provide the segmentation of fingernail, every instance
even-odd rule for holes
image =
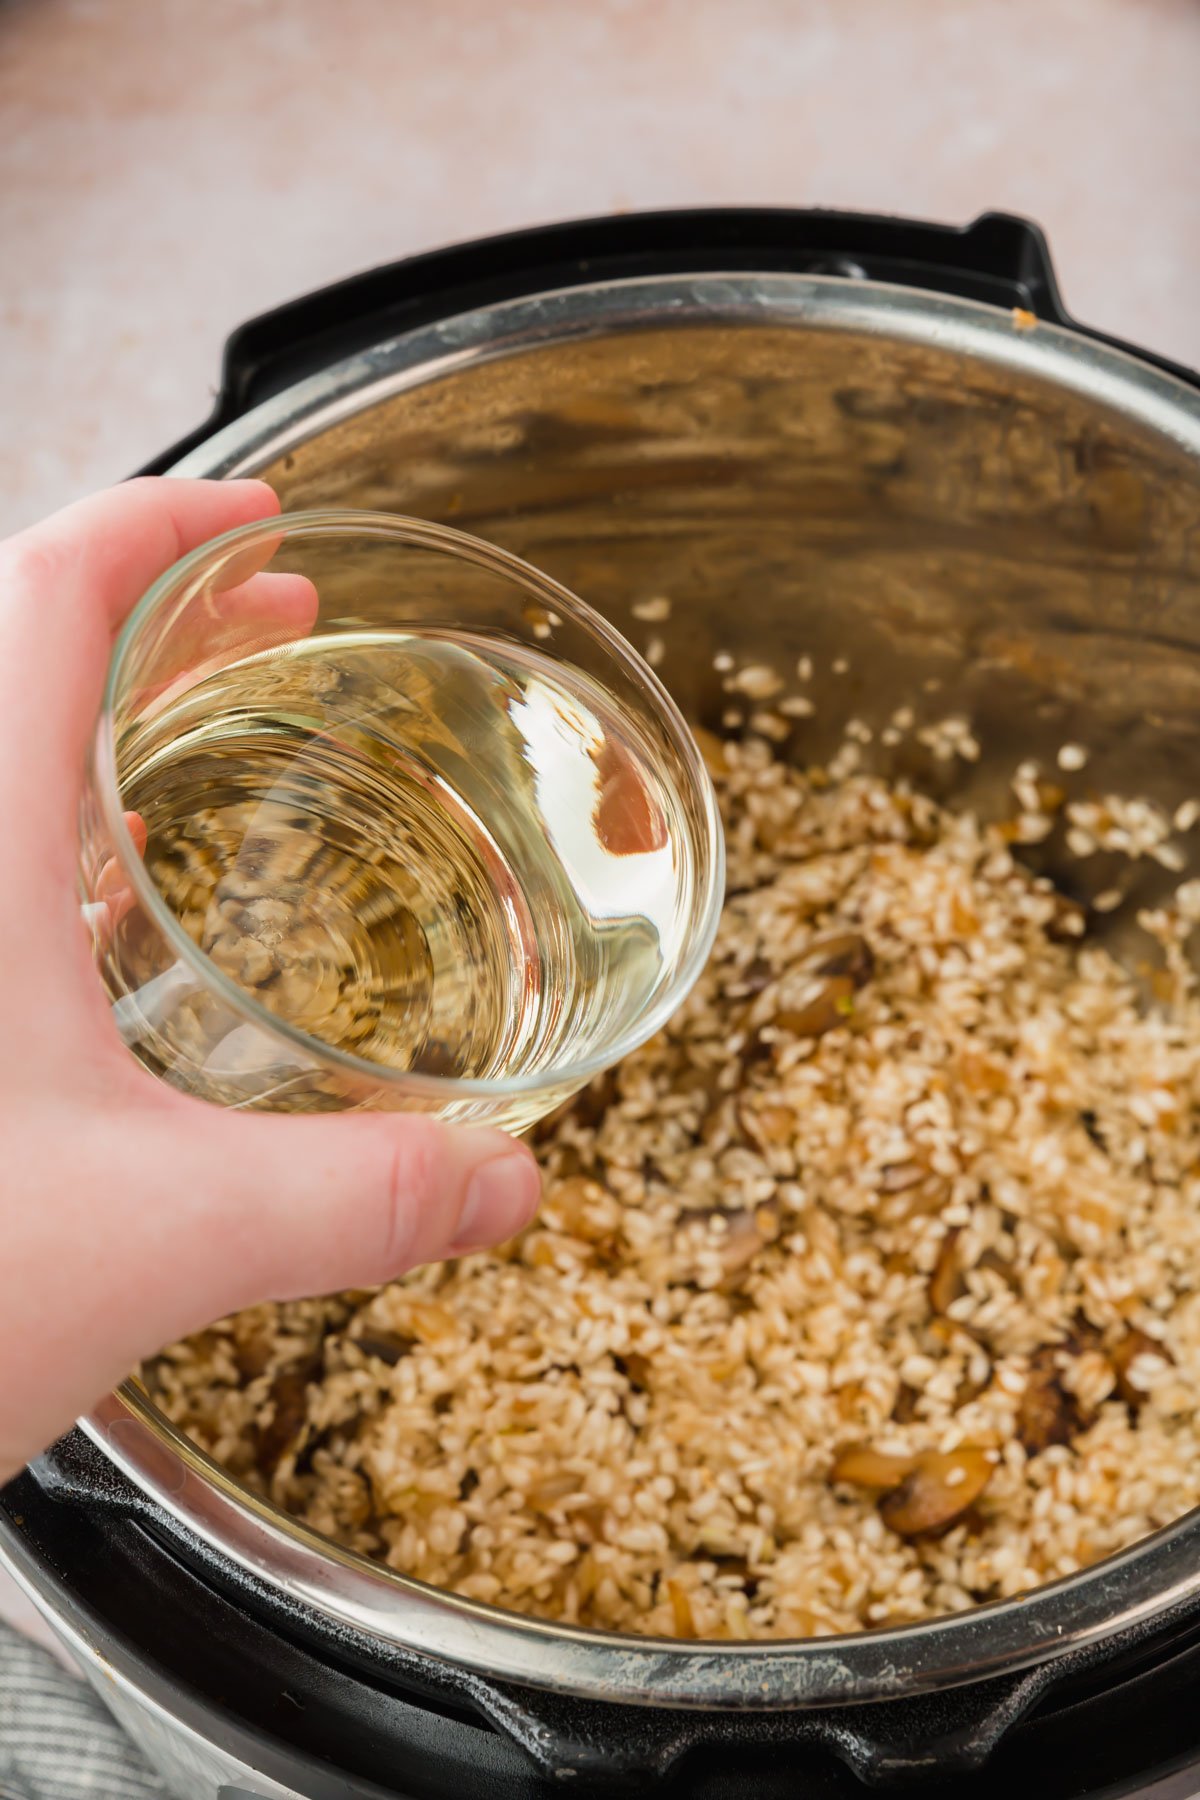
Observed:
[[[505,1154],[486,1162],[477,1169],[470,1179],[451,1252],[457,1254],[503,1242],[523,1229],[535,1213],[540,1198],[541,1184],[538,1168],[524,1154]]]

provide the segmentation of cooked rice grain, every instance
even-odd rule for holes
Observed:
[[[526,1613],[623,1630],[712,1638],[804,1636],[923,1618],[1022,1591],[1091,1563],[1177,1517],[1199,1498],[1200,1029],[1181,941],[1191,925],[1167,909],[1145,917],[1166,948],[1173,1008],[1146,1012],[1132,980],[1101,947],[1064,929],[1064,901],[1014,861],[1007,833],[853,769],[805,776],[756,743],[706,753],[718,770],[729,852],[729,896],[711,965],[671,1025],[538,1133],[547,1194],[536,1224],[504,1251],[424,1270],[379,1292],[252,1309],[163,1354],[147,1375],[166,1412],[237,1476],[325,1534],[425,1581]],[[957,721],[937,742],[962,755],[970,740]]]

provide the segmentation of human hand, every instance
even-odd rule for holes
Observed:
[[[497,1131],[450,1127],[423,1115],[374,1114],[298,1117],[220,1111],[177,1092],[145,1072],[121,1043],[94,968],[77,889],[77,815],[87,750],[97,717],[115,628],[151,582],[177,558],[224,530],[276,513],[279,500],[265,483],[141,479],[82,502],[0,545],[0,814],[10,852],[0,888],[0,1232],[0,1483],[149,1353],[224,1314],[256,1301],[375,1285],[431,1259],[503,1241],[525,1225],[536,1208],[540,1182],[529,1151]]]

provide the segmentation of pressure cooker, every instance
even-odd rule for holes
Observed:
[[[1096,781],[1176,806],[1194,792],[1200,768],[1200,377],[1077,325],[1063,311],[1043,235],[1024,221],[991,213],[963,229],[823,212],[721,210],[620,217],[532,231],[400,262],[295,302],[234,333],[213,417],[151,467],[192,476],[264,475],[290,508],[349,504],[446,520],[522,554],[635,634],[638,595],[672,596],[662,672],[689,717],[718,726],[724,700],[713,656],[847,658],[847,704],[870,725],[934,685],[970,718],[984,755],[963,770],[952,802],[992,810],[1015,762],[1074,739],[1090,745]],[[130,1382],[0,1493],[0,1554],[179,1800],[532,1800],[553,1795],[842,1800],[867,1793],[1189,1797],[1200,1794],[1200,1512],[1102,1563],[1025,1595],[921,1624],[798,1642],[703,1643],[626,1637],[521,1618],[407,1580],[324,1541],[212,1466]],[[1039,870],[1080,887],[1091,864]]]

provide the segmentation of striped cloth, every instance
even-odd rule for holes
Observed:
[[[45,1650],[0,1624],[0,1800],[167,1800],[167,1792],[87,1685],[58,1664]]]

